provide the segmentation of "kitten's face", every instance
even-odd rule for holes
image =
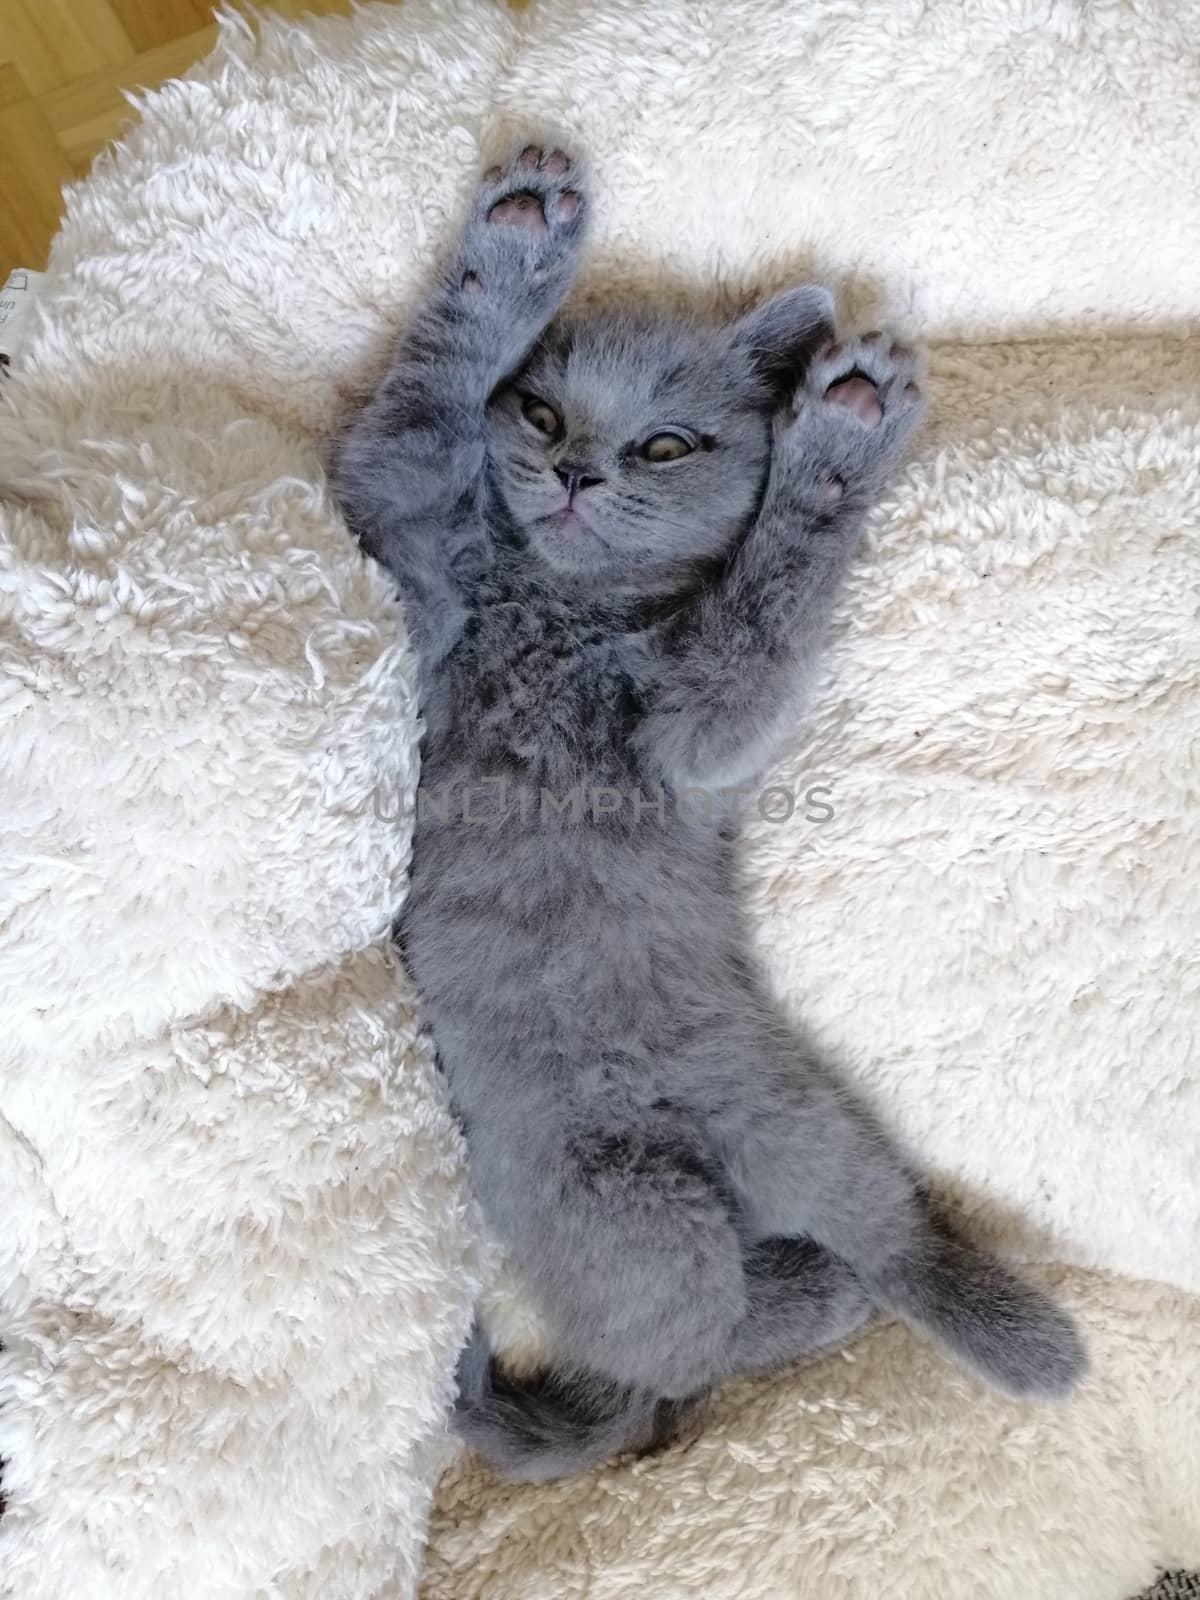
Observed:
[[[769,457],[768,395],[750,350],[733,329],[698,328],[682,322],[640,320],[612,315],[552,326],[524,369],[493,401],[489,417],[489,444],[498,484],[533,553],[558,572],[613,582],[614,586],[652,589],[687,571],[690,564],[722,555],[745,525],[761,495]]]

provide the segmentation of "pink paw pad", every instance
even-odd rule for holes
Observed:
[[[533,194],[519,193],[497,203],[488,213],[488,223],[520,227],[532,232],[544,232],[547,225],[540,200]]]
[[[852,376],[830,386],[825,393],[825,399],[830,403],[848,408],[865,424],[872,427],[876,426],[882,421],[882,411],[874,385],[867,378]]]

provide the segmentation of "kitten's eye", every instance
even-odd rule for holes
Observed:
[[[688,436],[675,431],[662,431],[651,436],[642,444],[640,452],[644,459],[652,463],[661,463],[675,461],[693,452],[695,444]]]
[[[525,418],[541,433],[549,437],[555,436],[561,428],[561,419],[556,411],[548,403],[535,398],[525,399],[522,410]]]

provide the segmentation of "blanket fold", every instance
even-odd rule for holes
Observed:
[[[1187,182],[1200,108],[1189,7],[952,0],[607,1],[408,0],[300,24],[226,16],[214,55],[141,103],[142,121],[71,195],[30,336],[0,394],[0,1167],[7,1205],[0,1250],[0,1593],[27,1600],[401,1600],[459,1600],[686,1600],[877,1600],[1126,1600],[1162,1568],[1200,1565],[1200,1213],[1194,752],[1199,738],[1200,214]],[[662,1456],[538,1491],[500,1487],[463,1459],[443,1475],[422,1556],[454,1367],[483,1270],[459,1141],[386,929],[404,894],[420,726],[403,614],[336,516],[323,474],[325,440],[379,364],[491,152],[525,130],[553,129],[592,161],[597,205],[582,300],[641,296],[721,310],[807,276],[835,285],[846,320],[886,320],[931,342],[929,429],[863,543],[815,706],[777,780],[824,803],[748,829],[743,884],[773,986],[888,1117],[976,1235],[1025,1259],[1078,1310],[1093,1350],[1093,1377],[1066,1408],[1034,1410],[992,1399],[903,1329],[881,1325],[843,1355],[713,1396],[703,1427]],[[538,1330],[516,1286],[497,1283],[490,1298],[494,1328],[535,1359]]]

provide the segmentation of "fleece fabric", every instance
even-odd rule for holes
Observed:
[[[1124,1600],[1163,1569],[1200,1565],[1200,1087],[1196,751],[1200,748],[1200,211],[1191,182],[1200,112],[1196,1],[731,0],[532,0],[409,0],[300,24],[227,18],[210,60],[141,103],[142,121],[72,194],[31,331],[0,397],[0,1156],[7,1216],[0,1242],[0,1593],[26,1600],[409,1600],[692,1600]],[[728,1386],[675,1449],[550,1488],[500,1487],[470,1460],[451,1458],[430,1511],[456,1354],[485,1270],[460,1144],[386,929],[404,894],[420,723],[402,609],[345,533],[322,470],[329,433],[381,364],[486,158],[526,130],[566,138],[592,162],[596,223],[580,299],[646,296],[711,311],[811,276],[836,286],[847,322],[886,322],[929,343],[929,426],[862,543],[814,706],[773,781],[792,798],[749,822],[743,885],[772,985],[895,1126],[973,1233],[1025,1261],[1080,1314],[1093,1374],[1066,1406],[1043,1410],[996,1400],[901,1327],[880,1325],[848,1350],[776,1378]],[[538,1332],[517,1284],[490,1285],[493,1324],[533,1358]]]

